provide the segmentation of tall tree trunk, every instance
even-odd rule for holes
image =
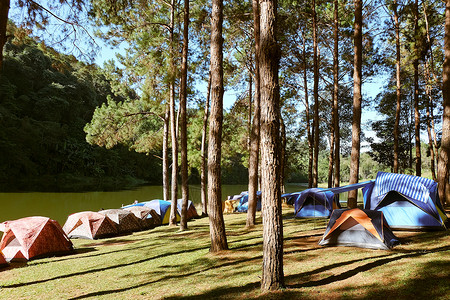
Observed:
[[[427,58],[425,61],[425,77],[426,85],[425,90],[427,97],[426,109],[426,113],[427,119],[426,117],[427,132],[429,144],[430,154],[430,169],[432,174],[432,178],[435,182],[437,180],[436,173],[436,165],[435,163],[436,159],[434,149],[434,143],[432,134],[431,119],[431,110],[433,106],[433,101],[431,93],[432,86],[431,85],[432,83],[430,75],[430,69]]]
[[[280,117],[278,71],[280,55],[280,50],[276,40],[277,0],[260,0],[261,16],[261,29],[260,44],[261,48],[260,65],[261,87],[261,152],[262,200],[263,240],[263,262],[261,286],[262,291],[280,289],[284,285],[283,262],[283,231],[281,206],[279,145],[280,131]]]
[[[207,206],[208,206],[207,195],[207,162],[206,164],[207,150],[206,143],[208,123],[209,113],[210,92],[211,88],[211,71],[209,71],[209,74],[207,90],[207,95],[204,112],[203,121],[202,135],[201,150],[201,194],[202,212],[202,216],[208,215],[208,211]]]
[[[286,156],[286,133],[284,121],[281,114],[280,115],[280,166],[280,185],[281,193],[284,194],[285,192],[285,177],[284,179],[286,160],[285,161]]]
[[[306,40],[306,39],[302,34],[303,42],[303,46],[304,72],[304,77],[303,75],[304,83],[305,105],[306,123],[306,127],[308,142],[308,180],[308,188],[314,187],[313,186],[313,137],[311,133],[310,122],[309,98],[308,91],[308,87],[307,64]]]
[[[430,156],[430,168],[432,175],[432,179],[436,181],[437,179],[436,175],[435,156],[433,139],[431,131],[431,119],[430,106],[432,106],[432,102],[431,89],[430,85],[428,83],[430,79],[429,76],[428,64],[426,62],[426,78],[427,84],[426,89],[427,99],[428,99],[426,107],[427,121],[427,133],[429,142]]]
[[[415,161],[416,165],[416,176],[421,176],[421,151],[420,128],[420,123],[419,100],[419,72],[418,68],[419,64],[419,55],[418,42],[414,42],[414,48],[415,58],[413,63],[414,71],[414,105],[415,127],[415,139],[416,157]],[[414,25],[415,39],[417,40],[419,35],[418,20],[419,16],[418,15],[418,0],[415,0],[414,11]]]
[[[439,82],[438,81],[434,67],[434,57],[432,49],[432,45],[430,36],[429,29],[428,17],[426,11],[426,2],[423,2],[423,11],[426,28],[426,32],[427,40],[429,46],[430,62],[429,69],[431,70],[431,74],[435,82]],[[430,100],[429,104],[430,106],[430,112],[431,128],[433,144],[434,153],[435,161],[438,157],[438,149],[436,133],[434,123],[434,119],[433,110],[434,106],[433,104],[433,100],[430,95],[429,101]]]
[[[169,145],[168,147],[169,137],[169,132],[170,112],[170,108],[168,103],[165,108],[164,124],[163,129],[163,185],[163,198],[165,201],[169,201],[170,197],[170,187],[169,166],[169,158],[168,151]]]
[[[170,49],[170,82],[169,93],[171,125],[172,151],[172,183],[171,190],[172,194],[171,211],[169,223],[169,227],[170,226],[176,225],[177,220],[177,189],[178,185],[177,181],[178,165],[178,152],[177,129],[177,119],[175,107],[175,79],[176,69],[174,59],[175,61],[174,38],[174,20],[175,0],[172,0],[171,5],[170,44],[171,42]]]
[[[3,49],[5,44],[7,40],[6,32],[7,30],[8,17],[10,6],[10,0],[1,0],[0,3],[0,71],[2,70],[3,60]]]
[[[396,0],[394,0],[394,6],[393,4],[394,14],[395,37],[396,41],[396,109],[394,129],[394,151],[393,172],[398,174],[399,168],[398,162],[399,154],[399,128],[401,105],[401,98],[400,65],[400,29],[398,13],[398,4]]]
[[[223,13],[223,0],[212,0],[212,6],[211,29],[211,111],[209,131],[208,156],[208,210],[210,226],[211,252],[217,252],[228,249],[224,220],[223,217],[221,193],[221,155],[222,133],[223,111],[223,95],[224,91],[223,80],[223,40],[222,35]]]
[[[254,23],[255,47],[255,88],[254,109],[253,124],[252,123],[249,163],[249,184],[248,188],[249,192],[248,206],[246,226],[251,227],[255,226],[257,200],[259,161],[260,135],[260,113],[261,115],[260,106],[260,52],[260,9],[258,0],[252,0],[253,17]]]
[[[315,7],[315,0],[312,0],[312,8],[313,34],[313,54],[314,76],[314,85],[313,89],[314,103],[314,116],[313,127],[314,149],[313,172],[313,187],[317,187],[318,183],[318,167],[319,145],[319,140],[320,136],[319,131],[319,98],[318,91],[319,77],[318,56],[317,17]]]
[[[189,0],[184,0],[183,41],[181,72],[181,82],[180,105],[180,132],[181,154],[181,170],[182,192],[182,204],[180,226],[181,231],[187,230],[188,227],[187,222],[187,209],[189,196],[188,177],[188,165],[187,142],[187,89],[188,49],[189,35],[188,37],[189,27]]]
[[[359,179],[360,142],[361,124],[361,114],[362,96],[361,92],[362,78],[362,0],[354,0],[355,8],[354,37],[354,73],[353,78],[354,82],[353,93],[353,108],[352,131],[352,145],[351,156],[350,179],[349,183],[352,184],[357,183]],[[353,190],[348,193],[348,208],[357,208],[357,190]]]
[[[334,114],[333,118],[334,136],[334,145],[330,145],[334,148],[334,187],[340,186],[340,145],[339,110],[339,102],[338,98],[339,94],[339,4],[338,0],[334,0],[334,50],[333,67],[334,71],[333,76],[334,81],[333,104],[333,108]]]
[[[450,0],[446,0],[445,17],[445,25],[444,48],[445,57],[443,67],[443,85],[442,89],[443,97],[443,114],[442,133],[441,146],[438,163],[438,189],[439,197],[442,202],[446,206],[450,204],[450,193],[448,184],[449,180],[449,168],[450,160],[449,162],[450,150]]]
[[[328,172],[328,177],[327,175],[328,181],[328,188],[331,188],[333,184],[333,177],[334,157],[334,152],[335,136],[334,125],[335,121],[334,120],[335,116],[334,103],[334,95],[333,93],[333,98],[332,100],[333,102],[331,110],[331,122],[329,127],[330,131],[329,145],[330,145],[329,159]]]
[[[252,88],[253,84],[253,80],[251,72],[249,72],[249,77],[248,94],[248,111],[247,130],[248,135],[247,138],[247,149],[250,153],[251,144],[251,140],[252,122],[252,101],[253,93]]]
[[[412,149],[413,147],[412,143],[413,135],[413,127],[414,109],[413,98],[412,96],[409,105],[409,112],[410,112],[408,128],[409,140],[409,168],[412,169],[413,163],[413,153]]]

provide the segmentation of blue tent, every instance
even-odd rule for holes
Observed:
[[[248,192],[243,192],[241,193],[242,197],[240,199],[239,206],[238,204],[237,211],[240,212],[247,212],[248,210],[248,200],[249,196]],[[261,211],[261,191],[257,191],[257,205],[256,209],[257,211]]]
[[[303,218],[316,217],[329,217],[334,208],[341,208],[337,197],[334,197],[333,193],[329,191],[325,191],[320,188],[310,188],[298,193],[287,194],[284,195],[288,201],[293,201],[295,210],[295,217]]]
[[[392,229],[446,229],[445,224],[448,218],[445,214],[437,192],[437,183],[430,179],[409,175],[382,172],[378,172],[375,181],[367,185],[363,188],[364,204],[364,208],[372,210],[382,211],[387,222]]]

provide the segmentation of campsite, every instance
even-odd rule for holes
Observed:
[[[15,266],[0,270],[0,299],[214,299],[246,299],[250,298],[273,299],[386,299],[386,295],[393,299],[446,299],[450,292],[448,281],[450,274],[450,239],[447,231],[418,232],[406,231],[394,231],[402,242],[390,251],[366,249],[353,247],[324,247],[317,245],[325,230],[326,219],[293,219],[294,207],[283,206],[284,237],[284,267],[286,289],[264,296],[260,289],[262,230],[260,215],[256,218],[259,224],[253,231],[245,229],[245,214],[236,213],[224,215],[230,249],[214,256],[209,253],[209,239],[208,218],[195,219],[189,223],[189,231],[181,232],[175,227],[162,226],[120,237],[95,240],[73,239],[75,253],[70,255],[32,260],[25,267]]]
[[[0,299],[437,299],[450,299],[450,1],[368,1],[186,0],[132,1],[84,0],[56,1],[32,0],[0,0],[0,224]]]

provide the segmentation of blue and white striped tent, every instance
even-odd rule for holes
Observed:
[[[382,172],[378,172],[376,179],[363,188],[364,204],[364,209],[376,210],[382,211],[387,222],[392,229],[445,229],[446,216],[438,196],[437,189],[437,184],[435,181],[425,178],[409,175]]]

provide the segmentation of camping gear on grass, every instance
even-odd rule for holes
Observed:
[[[333,193],[329,191],[325,192],[320,188],[310,188],[298,193],[284,194],[284,196],[288,198],[289,202],[293,200],[293,203],[295,210],[294,216],[300,218],[323,217],[329,218],[333,209],[341,208],[338,198]]]
[[[332,213],[324,235],[318,245],[327,246],[348,246],[375,249],[379,249],[388,250],[395,246],[399,241],[388,226],[383,216],[383,212],[368,210],[363,210],[357,208],[353,209],[335,209]]]
[[[109,209],[105,210],[102,210],[98,212],[105,215],[110,219],[116,224],[117,229],[119,233],[129,233],[139,231],[142,229],[140,219],[135,216],[132,212],[122,209]]]
[[[70,253],[73,251],[73,245],[57,221],[44,217],[28,217],[16,220],[4,222],[0,224],[0,231],[4,232],[0,245],[0,250],[7,261],[16,260],[29,260],[33,258]]]
[[[118,233],[115,223],[106,216],[106,215],[95,212],[89,211],[83,211],[85,212],[80,212],[69,215],[63,227],[64,232],[66,233],[69,238],[76,238],[95,239],[116,236]]]
[[[192,201],[190,200],[188,200],[186,215],[187,220],[191,220],[191,219],[199,217],[199,216],[195,207]],[[178,199],[177,204],[177,210],[179,215],[181,216],[182,204],[182,199]]]
[[[156,211],[148,207],[142,206],[130,206],[132,207],[127,207],[123,209],[132,212],[140,221],[142,229],[149,229],[154,227],[157,225],[161,224],[160,216],[156,213]]]
[[[410,175],[378,172],[375,181],[363,188],[364,204],[364,208],[373,210],[382,211],[387,222],[392,229],[446,229],[445,224],[447,217],[438,196],[437,189],[438,184],[434,181],[430,179]]]
[[[239,204],[237,207],[237,211],[240,212],[247,212],[248,210],[248,203],[249,193],[247,192],[243,192],[241,193],[242,197],[240,199]],[[261,191],[257,191],[257,202],[256,209],[257,211],[261,211]]]

